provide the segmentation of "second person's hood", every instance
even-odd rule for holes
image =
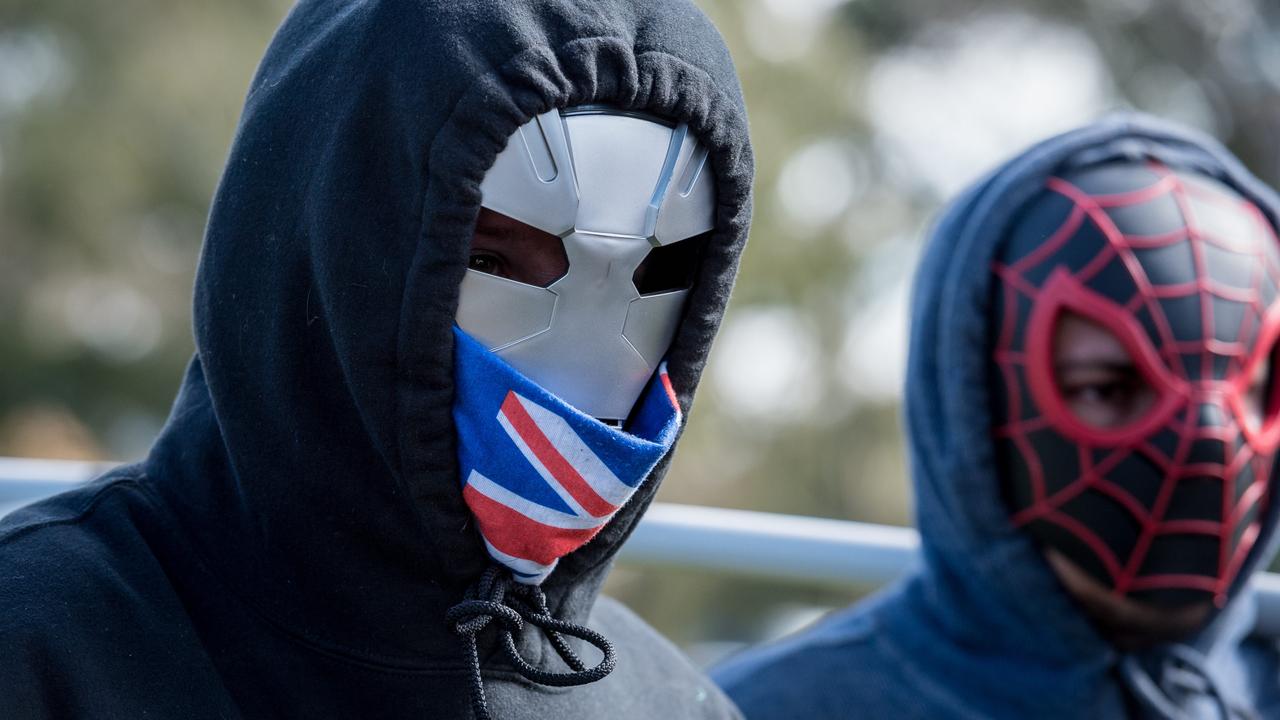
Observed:
[[[1078,707],[1097,691],[1099,678],[1113,671],[1121,658],[1096,632],[1061,586],[1027,534],[1012,525],[997,477],[992,434],[990,371],[993,258],[1021,207],[1043,191],[1047,179],[1063,169],[1115,159],[1155,159],[1172,167],[1194,170],[1217,178],[1257,204],[1275,226],[1280,218],[1278,199],[1214,140],[1149,117],[1124,114],[1042,142],[1019,155],[972,186],[949,207],[935,227],[916,277],[906,390],[906,414],[916,495],[917,524],[922,534],[924,566],[908,593],[929,620],[921,625],[946,636],[944,641],[919,628],[902,634],[920,639],[922,657],[942,657],[953,647],[975,692],[997,693],[1011,681],[1049,717],[1051,706]],[[1271,513],[1226,607],[1199,636],[1187,642],[1209,655],[1220,645],[1239,641],[1252,625],[1254,598],[1244,585],[1275,553],[1276,512]]]

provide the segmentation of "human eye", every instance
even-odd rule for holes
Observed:
[[[1088,425],[1101,429],[1119,428],[1141,419],[1157,402],[1157,391],[1150,383],[1122,341],[1106,328],[1093,321],[1069,312],[1059,320],[1054,339],[1054,380],[1061,398],[1075,417]]]
[[[483,251],[474,251],[469,255],[468,267],[469,269],[488,274],[502,276],[505,265],[501,257],[495,253]]]
[[[1152,404],[1153,390],[1143,379],[1136,368],[1096,367],[1068,368],[1059,375],[1058,382],[1061,394],[1073,413],[1088,424],[1103,428],[1120,426],[1139,418]]]
[[[1116,405],[1125,405],[1132,397],[1137,389],[1136,384],[1129,378],[1117,374],[1098,377],[1066,379],[1063,383],[1063,393],[1068,399],[1080,402],[1105,403]]]

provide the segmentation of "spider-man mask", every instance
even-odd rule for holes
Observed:
[[[1269,500],[1273,461],[1280,436],[1276,384],[1269,380],[1280,321],[1280,253],[1273,229],[1256,206],[1214,179],[1152,163],[1116,162],[1077,170],[1049,180],[1047,190],[1029,204],[998,251],[996,260],[994,417],[999,473],[1015,523],[1117,593],[1168,607],[1211,599],[1220,606],[1257,537]],[[1099,331],[1120,357],[1101,372],[1109,379],[1094,387],[1063,389],[1063,318]],[[1108,401],[1117,382],[1145,399],[1121,422],[1102,424],[1081,414],[1076,399]]]

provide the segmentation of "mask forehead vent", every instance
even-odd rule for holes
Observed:
[[[508,145],[499,155],[481,183],[483,206],[548,233],[564,236],[573,230],[579,207],[577,183],[564,121],[556,111],[537,116],[518,129],[508,141]]]
[[[575,227],[580,231],[643,238],[657,246],[667,245],[710,230],[713,225],[713,186],[703,178],[708,154],[682,123],[673,127],[634,114],[570,113],[563,119],[567,127],[581,196]]]
[[[697,234],[709,232],[714,224],[714,198],[711,183],[703,180],[708,158],[706,148],[693,140],[685,126],[680,125],[673,133],[666,161],[646,215],[645,236],[656,246],[666,246]]]
[[[586,232],[644,238],[656,246],[665,246],[714,229],[715,189],[707,150],[684,124],[675,124],[656,116],[592,105],[538,115],[516,131],[481,183],[482,205],[546,232],[564,236],[575,229]]]
[[[581,195],[576,224],[579,231],[644,238],[646,210],[654,189],[659,182],[673,129],[640,118],[593,113],[567,116],[564,121],[569,130]]]

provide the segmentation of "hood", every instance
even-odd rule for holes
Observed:
[[[443,616],[488,565],[486,551],[462,497],[453,418],[453,323],[484,174],[518,126],[553,108],[598,102],[648,112],[686,123],[708,148],[718,187],[716,229],[668,358],[669,373],[686,414],[726,303],[749,226],[752,159],[742,98],[730,56],[713,25],[686,0],[471,0],[302,0],[279,29],[254,79],[208,222],[195,289],[195,354],[169,421],[147,462],[149,475],[188,533],[199,557],[257,614],[283,632],[323,650],[401,667],[457,661],[457,645]],[[665,460],[595,540],[565,558],[544,586],[552,612],[566,619],[585,619],[612,557],[648,506],[666,466]]]
[[[1061,587],[1029,536],[1013,527],[996,478],[992,428],[989,354],[994,253],[1021,207],[1042,191],[1048,178],[1065,167],[1119,159],[1155,159],[1175,168],[1191,169],[1218,178],[1260,206],[1274,226],[1280,214],[1276,196],[1252,176],[1215,140],[1149,117],[1125,114],[1052,138],[1025,151],[972,186],[947,209],[933,230],[914,288],[906,412],[916,496],[916,511],[925,560],[915,594],[944,632],[961,645],[981,647],[983,654],[1024,659],[1061,670],[1044,676],[1051,692],[1054,678],[1063,685],[1094,670],[1102,672],[1116,661],[1116,654],[1094,630]],[[1228,605],[1192,643],[1205,653],[1228,634],[1239,640],[1253,611],[1251,594],[1243,587],[1252,572],[1265,565],[1275,552],[1276,513],[1271,512],[1249,559],[1238,576]]]

